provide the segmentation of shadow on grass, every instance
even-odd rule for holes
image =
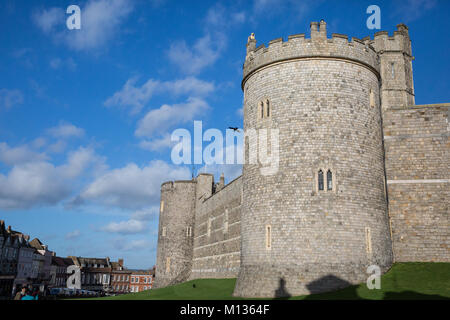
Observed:
[[[304,300],[370,300],[358,294],[358,288],[362,287],[359,285],[353,285],[347,281],[333,275],[328,275],[313,281],[306,285],[311,294],[305,297]],[[430,295],[412,291],[391,292],[382,292],[382,300],[449,300],[449,298],[439,295]]]

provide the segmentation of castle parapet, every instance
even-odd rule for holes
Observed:
[[[378,53],[389,52],[395,52],[400,51],[405,53],[410,56],[412,55],[411,42],[409,36],[408,27],[403,24],[397,25],[397,31],[395,31],[391,37],[387,31],[381,31],[374,34],[374,39],[372,40],[368,37],[364,38],[365,42],[373,46]]]
[[[311,37],[306,39],[304,34],[290,35],[286,42],[280,37],[269,42],[268,46],[260,45],[253,51],[248,52],[246,60],[244,64],[244,74],[242,84],[242,88],[250,75],[260,69],[272,64],[285,62],[290,60],[314,58],[330,58],[343,59],[362,64],[371,69],[379,75],[380,68],[376,50],[371,43],[355,38],[351,38],[350,42],[348,36],[340,34],[332,34],[332,38],[327,38],[326,24],[323,20],[319,23],[315,22],[311,22]]]

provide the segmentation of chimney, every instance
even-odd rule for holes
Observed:
[[[118,258],[118,263],[122,268],[123,266],[123,260],[124,262],[123,258],[119,259]]]
[[[9,225],[7,229],[8,232],[11,233],[11,226]]]

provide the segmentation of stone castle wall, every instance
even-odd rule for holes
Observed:
[[[439,105],[411,106],[391,108],[386,111],[383,123],[384,129],[384,139],[386,154],[386,171],[388,187],[389,211],[391,223],[395,261],[450,261],[450,217],[449,213],[450,195],[450,143],[449,139],[450,131],[449,121],[450,103]]]
[[[196,209],[193,256],[192,279],[201,278],[225,278],[236,277],[238,273],[240,264],[240,230],[242,194],[242,179],[239,177],[211,196],[199,202]]]
[[[242,86],[244,93],[244,130],[279,129],[280,159],[278,171],[273,175],[262,175],[260,164],[244,164],[242,176],[226,185],[215,185],[213,174],[201,174],[191,181],[169,182],[161,186],[161,208],[155,285],[159,287],[191,279],[238,277],[234,295],[250,297],[269,297],[323,292],[365,281],[367,277],[366,268],[373,264],[380,266],[385,273],[394,261],[449,261],[449,136],[449,105],[414,106],[411,45],[406,25],[398,25],[393,37],[384,32],[376,33],[374,39],[366,38],[361,40],[337,34],[328,39],[324,21],[311,24],[311,38],[307,40],[303,34],[290,36],[287,42],[277,39],[257,48],[254,37],[249,37]],[[332,190],[318,191],[318,170],[333,172]],[[258,146],[247,141],[244,145],[245,158],[255,154]],[[270,116],[261,116],[260,104],[270,105]],[[186,233],[186,227],[192,227],[192,233]]]
[[[312,57],[303,56],[280,61],[285,49],[280,44],[279,55],[273,53],[274,62],[251,72],[244,80],[244,130],[268,128],[279,129],[279,169],[277,174],[265,176],[261,174],[259,165],[245,164],[243,169],[242,242],[242,261],[235,292],[235,296],[277,296],[281,290],[296,295],[329,290],[345,283],[358,283],[367,278],[366,268],[375,263],[385,271],[391,266],[392,256],[384,184],[384,172],[380,100],[376,98],[371,105],[370,93],[379,98],[379,79],[375,52],[361,44],[352,47],[345,38],[345,49],[333,51],[336,45],[325,38],[312,35],[311,41],[300,43],[295,52],[316,52]],[[320,169],[332,171],[334,179],[333,191],[317,191],[317,173]],[[270,118],[261,120],[258,114],[258,103],[267,99],[271,102]],[[271,227],[271,247],[266,247],[267,225]],[[248,153],[255,153],[256,145],[250,145]],[[338,53],[339,58],[327,53]]]
[[[192,268],[193,240],[193,233],[188,234],[188,228],[194,228],[196,185],[195,181],[176,181],[174,182],[166,182],[161,187],[161,199],[159,223],[156,270],[154,288],[163,287],[174,283],[185,281],[189,276]]]

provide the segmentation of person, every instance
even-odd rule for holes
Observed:
[[[17,292],[14,298],[14,300],[20,300],[25,296],[26,292],[26,288],[27,287],[23,286],[20,291]]]
[[[29,289],[25,289],[25,295],[20,299],[23,300],[37,300],[32,294],[31,296],[31,291]]]
[[[32,294],[32,295],[34,298],[34,300],[38,300],[39,296],[40,290],[39,288],[36,288]]]

